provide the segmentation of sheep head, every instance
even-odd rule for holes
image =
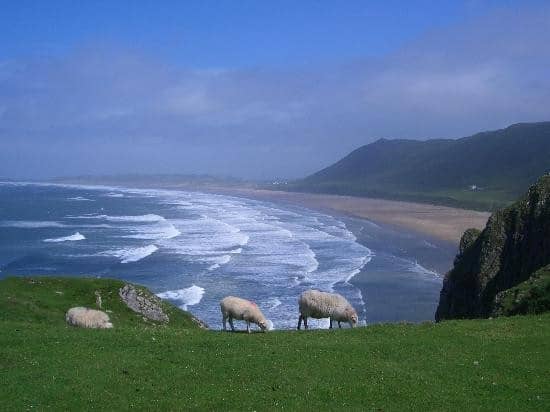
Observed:
[[[258,324],[258,325],[263,332],[269,331],[273,329],[273,324],[270,320],[263,318]]]
[[[356,312],[353,308],[346,308],[345,313],[346,311],[346,316],[349,320],[351,324],[352,327],[356,327],[358,322],[358,316]]]
[[[268,326],[267,321],[266,319],[263,319],[258,322],[258,325],[263,332],[265,332],[267,330]]]

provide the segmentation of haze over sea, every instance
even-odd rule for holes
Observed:
[[[0,192],[0,278],[10,275],[42,275],[91,276],[117,278],[145,285],[160,296],[193,313],[215,330],[221,326],[218,301],[226,295],[235,295],[254,300],[278,329],[295,328],[297,316],[297,298],[302,291],[311,288],[342,293],[358,311],[362,323],[402,320],[414,321],[431,320],[442,280],[439,274],[420,265],[412,254],[441,253],[438,246],[409,235],[401,235],[368,221],[334,217],[308,209],[216,194],[166,190],[22,183],[1,183]],[[396,301],[412,303],[396,313]],[[318,326],[327,326],[327,321],[320,320]],[[361,238],[359,243],[350,226]]]

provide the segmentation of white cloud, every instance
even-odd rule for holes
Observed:
[[[162,172],[166,171],[222,173],[257,177],[296,176],[316,170],[356,147],[380,137],[428,138],[460,136],[521,121],[550,120],[550,47],[550,7],[518,11],[502,10],[462,25],[430,33],[399,51],[384,58],[313,67],[273,70],[184,69],[122,50],[86,49],[63,58],[0,62],[0,165],[0,175],[27,174],[31,163],[48,156],[46,174],[89,173],[88,164],[102,165],[103,172],[117,171]],[[82,155],[88,162],[71,161],[69,166],[59,167],[65,158],[77,159]],[[41,150],[43,141],[57,150]],[[124,153],[123,157],[110,156],[111,152]],[[148,136],[158,136],[153,146]]]

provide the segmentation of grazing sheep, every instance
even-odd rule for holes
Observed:
[[[87,308],[83,307],[74,307],[69,309],[66,315],[66,320],[69,325],[88,328],[98,328],[102,329],[107,328],[112,328],[113,326],[109,320],[109,316],[104,312],[97,310]]]
[[[241,320],[245,320],[247,324],[247,332],[250,333],[250,323],[254,323],[258,325],[263,332],[269,329],[270,323],[265,317],[257,305],[253,302],[233,296],[227,296],[220,303],[223,320],[223,329],[227,331],[226,322],[228,319],[232,331],[235,331],[233,323],[233,319]]]
[[[299,308],[300,314],[297,329],[300,330],[303,319],[305,329],[308,329],[307,318],[310,317],[318,319],[325,318],[330,318],[330,327],[332,330],[332,322],[337,320],[339,328],[341,328],[341,322],[348,322],[351,327],[355,327],[358,321],[358,317],[356,311],[344,297],[338,294],[322,292],[317,290],[307,290],[300,295],[299,302]]]

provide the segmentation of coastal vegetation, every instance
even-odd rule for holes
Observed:
[[[549,171],[550,145],[550,122],[516,124],[501,130],[480,133],[459,139],[436,139],[423,141],[398,139],[394,140],[381,139],[359,148],[332,165],[305,178],[276,188],[287,190],[372,197],[423,202],[483,210],[493,210],[511,203],[542,175]]]
[[[550,175],[545,175],[538,180],[521,199],[512,205],[492,214],[483,232],[473,229],[466,231],[460,243],[459,252],[452,269],[445,277],[439,305],[436,314],[436,319],[485,317],[503,314],[536,313],[550,310],[550,293],[548,269],[550,262]]]
[[[132,311],[120,300],[118,292],[123,282],[105,279],[29,277],[0,280],[0,396],[4,410],[88,410],[92,409],[125,410],[131,408],[142,410],[270,410],[274,409],[307,410],[347,409],[358,410],[434,410],[467,408],[477,410],[549,410],[550,394],[547,382],[550,359],[550,314],[508,317],[489,320],[448,321],[440,323],[372,325],[364,328],[308,331],[278,331],[250,334],[202,330],[189,314],[163,302],[169,322],[153,322]],[[108,311],[114,329],[97,330],[76,328],[65,324],[65,311],[75,305],[94,307],[97,291],[101,292],[103,309]]]

